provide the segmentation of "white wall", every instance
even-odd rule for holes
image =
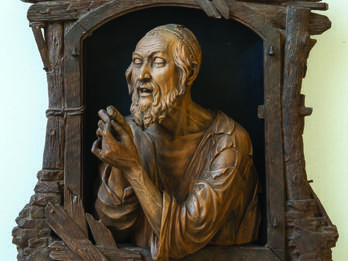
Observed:
[[[1,205],[0,218],[0,260],[16,260],[17,253],[15,246],[11,244],[11,231],[15,224],[15,219],[20,211],[29,200],[36,182],[36,172],[41,169],[46,124],[45,111],[47,107],[47,88],[46,79],[41,60],[33,37],[26,18],[26,12],[29,5],[16,0],[7,0],[2,2],[0,21],[2,26],[0,36],[0,110],[2,114],[0,133],[0,172],[2,184],[0,192]],[[330,11],[326,13],[331,19],[333,23],[333,28],[322,36],[318,37],[319,43],[314,47],[309,60],[309,68],[304,85],[304,92],[307,96],[307,105],[314,107],[313,115],[306,119],[305,137],[305,152],[309,179],[314,179],[314,188],[334,223],[338,226],[340,237],[337,246],[333,251],[335,261],[345,261],[348,257],[348,209],[346,201],[348,197],[348,169],[345,164],[348,160],[348,94],[348,14],[348,3],[344,0],[330,0]]]

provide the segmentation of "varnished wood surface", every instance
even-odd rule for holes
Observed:
[[[112,4],[109,0],[99,2],[88,5],[87,2],[76,2],[72,3],[68,2],[47,2],[41,3],[31,6],[28,12],[28,20],[37,22],[69,20],[77,20],[83,14],[103,4],[111,4],[111,11],[114,4],[121,10],[130,7],[145,5],[173,5],[174,1],[166,1],[164,0],[155,2],[150,0],[137,1],[136,3],[130,1]],[[258,3],[240,2],[226,1],[231,11],[235,10],[235,5],[239,5],[255,10],[256,12],[270,20],[275,26],[281,29],[285,29],[286,19],[286,6],[263,4]],[[311,13],[310,16],[309,29],[309,33],[313,35],[321,34],[322,33],[331,27],[331,22],[327,17],[319,14]],[[205,10],[209,16],[218,17],[219,15],[216,8],[210,7],[212,2],[206,3],[193,0],[189,0],[185,1],[181,0],[177,0],[175,5],[185,7],[198,8],[202,6],[206,8]],[[327,8],[325,4],[317,5],[314,3],[307,3],[301,5],[306,7],[311,6],[314,10]],[[221,13],[227,14],[224,8]],[[298,2],[295,6],[301,6]],[[220,6],[218,2],[216,6]]]
[[[263,3],[267,4],[280,5],[278,4],[294,1],[292,0],[244,0],[241,2],[248,2]],[[27,3],[35,3],[44,2],[53,1],[62,2],[67,0],[20,0]],[[305,0],[301,2],[319,2],[322,0]],[[90,0],[78,0],[81,2],[87,2]]]
[[[92,216],[84,211],[82,200],[78,195],[74,195],[69,189],[65,189],[67,201],[64,207],[59,206],[55,206],[49,203],[45,209],[47,220],[48,223],[63,241],[55,241],[49,245],[49,249],[51,250],[50,257],[56,260],[107,260],[111,261],[122,260],[142,260],[139,252],[140,248],[136,248],[131,251],[127,249],[120,249],[118,248],[112,235],[108,228],[100,221],[96,221]],[[88,235],[87,220],[94,239],[95,245],[89,240]]]
[[[89,241],[87,236],[64,210],[62,207],[56,206],[48,202],[46,209],[46,215],[48,223],[51,227],[62,239],[68,246],[71,249],[80,255],[84,260],[93,261],[98,260],[103,261],[107,261],[106,257]]]
[[[271,98],[267,101],[267,133],[268,155],[266,160],[272,161],[272,167],[267,169],[269,178],[268,185],[269,195],[278,195],[275,197],[269,197],[268,208],[270,212],[268,224],[269,244],[273,247],[280,249],[284,248],[284,208],[282,163],[281,130],[280,99],[281,71],[281,46],[280,33],[269,23],[258,23],[263,18],[261,14],[250,8],[246,8],[242,5],[238,3],[229,6],[232,11],[230,15],[238,20],[245,21],[256,30],[259,30],[259,34],[268,40],[266,46],[264,58],[266,62],[265,69],[265,86],[267,86],[267,93],[264,95]],[[76,57],[71,56],[71,51],[78,46],[80,39],[91,33],[90,29],[94,29],[102,24],[105,19],[108,20],[109,15],[113,17],[119,12],[121,14],[127,12],[128,5],[120,5],[111,3],[101,7],[97,10],[79,20],[70,30],[66,35],[67,57],[72,60],[69,70],[70,74],[66,80],[66,86],[70,88],[65,92],[76,97],[83,94],[77,94],[80,90],[74,87],[79,85],[80,78],[78,77],[79,65],[76,61]],[[70,178],[71,182],[75,182],[80,179],[78,176],[79,172],[75,171]],[[77,145],[73,142],[67,142],[68,147],[76,148]],[[269,55],[269,49],[272,46],[275,55]],[[272,75],[272,77],[267,77],[267,75]],[[66,186],[71,186],[69,182]],[[147,4],[152,1],[146,1]]]
[[[299,7],[308,8],[314,10],[327,10],[328,8],[328,4],[326,3],[318,3],[303,1],[289,1],[291,2],[286,2],[281,5],[286,6],[295,6]]]
[[[83,203],[79,198],[79,196],[73,193],[68,189],[66,188],[65,194],[64,192],[66,199],[68,200],[65,200],[64,208],[67,213],[74,221],[85,235],[88,235],[88,229],[87,224]]]
[[[83,129],[83,115],[78,115],[76,116],[68,116],[66,120],[66,127],[65,125],[66,136],[64,164],[64,168],[65,176],[64,182],[68,189],[77,194],[82,195],[83,191],[82,183],[83,185],[82,166],[82,141],[81,137]]]
[[[284,249],[299,247],[301,253],[287,258],[298,258],[300,254],[309,257],[317,255],[327,260],[331,259],[330,248],[334,246],[337,239],[337,231],[317,198],[308,188],[302,158],[304,161],[302,139],[303,117],[311,114],[311,108],[306,108],[303,97],[299,95],[307,57],[315,42],[308,36],[322,33],[331,27],[331,21],[325,16],[310,12],[310,10],[327,10],[327,4],[315,0],[303,1],[263,0],[247,0],[243,1],[225,1],[230,8],[229,17],[249,25],[254,31],[262,32],[265,45],[265,83],[268,88],[265,92],[265,102],[262,115],[266,122],[266,149],[268,195],[268,245],[272,250],[263,247],[247,246],[228,248],[219,248],[207,247],[184,260],[228,260],[232,257],[236,260],[284,260]],[[17,221],[19,227],[13,229],[14,243],[26,250],[26,254],[36,253],[36,247],[42,249],[42,255],[46,255],[47,246],[52,240],[51,230],[44,226],[46,219],[43,213],[43,209],[49,201],[58,205],[63,204],[61,200],[62,190],[62,170],[65,169],[65,182],[73,192],[83,193],[81,143],[83,104],[82,100],[83,96],[80,83],[80,48],[79,39],[83,38],[88,30],[105,19],[111,19],[118,9],[123,15],[127,9],[134,11],[140,9],[141,4],[148,7],[171,5],[195,8],[201,8],[203,4],[197,0],[180,1],[120,1],[120,5],[102,1],[58,1],[24,0],[22,1],[36,3],[29,8],[28,17],[31,22],[44,22],[39,27],[45,28],[45,38],[37,28],[34,32],[47,74],[49,94],[49,107],[43,170],[38,175],[39,181],[35,189],[35,195],[21,213]],[[215,11],[212,17],[220,15],[227,18],[227,12],[223,1],[213,1]],[[290,229],[287,233],[284,222],[285,200],[300,199],[288,202],[290,210],[296,208],[297,212],[286,213],[289,218],[287,225]],[[284,141],[285,147],[284,160],[286,175],[280,174],[278,170],[283,168],[283,161],[274,161],[278,153],[282,154],[282,145]],[[303,230],[303,245],[292,231],[293,226]],[[314,201],[303,202],[304,207],[313,203],[315,207],[304,210],[298,207],[304,199],[314,197]],[[308,245],[323,246],[319,252],[308,252]],[[63,252],[71,256],[71,260],[82,260],[67,250],[65,244]],[[282,125],[290,128],[283,134],[277,130]],[[327,218],[316,217],[308,219],[304,215],[322,215]],[[92,20],[80,18],[90,12]],[[313,225],[319,222],[322,227],[319,232]],[[149,259],[149,250],[143,249],[143,255]],[[297,180],[296,175],[300,176],[300,186],[295,186]],[[277,29],[280,34],[276,36],[270,28]],[[286,234],[294,240],[284,242]],[[279,106],[283,108],[283,116],[279,116]],[[82,21],[80,26],[73,25],[76,20]],[[290,149],[286,146],[294,143],[296,148]],[[296,135],[289,134],[289,129],[294,129]],[[104,13],[96,8],[110,9]],[[66,192],[65,202],[71,202]],[[283,89],[283,96],[279,100],[279,94]],[[285,68],[285,74],[277,73]],[[287,6],[297,7],[290,11]],[[297,227],[301,222],[307,226]],[[276,199],[270,195],[280,195]],[[69,36],[64,40],[64,33]],[[283,77],[284,84],[279,83]],[[58,242],[56,246],[63,247]]]
[[[256,246],[250,245],[245,246],[221,247],[208,246],[204,248],[193,254],[181,259],[169,259],[172,261],[176,260],[189,261],[208,261],[225,260],[256,261],[277,261],[282,260],[274,253],[269,248],[265,247]],[[147,248],[141,251],[145,261],[152,261],[150,251],[151,250]]]
[[[94,239],[97,245],[101,245],[107,247],[113,248],[117,248],[117,246],[110,231],[109,231],[101,221],[97,222],[90,214],[86,214],[86,217]]]
[[[302,8],[288,7],[288,26],[286,32],[285,55],[284,75],[283,94],[283,121],[285,154],[285,167],[287,175],[287,196],[288,200],[297,199],[309,199],[311,195],[307,181],[307,176],[305,172],[305,164],[304,159],[302,134],[303,130],[300,123],[302,120],[299,112],[301,99],[300,95],[302,79],[305,75],[306,47],[308,43],[309,37],[307,26],[309,22],[309,10]]]
[[[282,161],[283,149],[282,144],[278,142],[282,140],[281,125],[281,118],[280,109],[281,105],[280,100],[281,94],[279,86],[281,86],[281,35],[274,35],[273,38],[268,38],[264,45],[264,84],[265,88],[264,93],[265,144],[266,160],[267,207],[268,211],[267,220],[267,225],[268,243],[271,248],[284,249],[285,241],[284,235],[285,229],[284,214],[284,203],[285,199],[284,190],[284,183],[283,160]]]

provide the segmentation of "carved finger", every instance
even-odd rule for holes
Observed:
[[[91,152],[95,155],[96,155],[101,161],[103,157],[102,156],[102,150],[99,148],[101,143],[101,138],[98,138],[93,144],[91,150]]]
[[[103,137],[104,135],[104,131],[103,130],[105,129],[98,128],[96,132],[97,137]]]
[[[110,132],[111,128],[110,121],[109,118],[105,123],[103,131],[104,136],[105,135],[109,132]]]
[[[121,139],[123,138],[130,137],[130,135],[123,127],[120,123],[113,120],[109,122],[111,123],[111,125],[115,132],[119,135]]]
[[[106,111],[103,109],[102,109],[98,111],[98,114],[101,119],[105,122],[110,118]]]
[[[103,121],[101,120],[99,120],[98,123],[98,127],[102,130],[104,130],[105,125]]]
[[[116,118],[117,114],[119,114],[119,113],[115,107],[111,105],[109,106],[108,106],[106,110],[110,117],[115,118]]]
[[[115,115],[114,113],[114,118],[116,122],[117,122],[123,127],[125,131],[129,133],[131,135],[133,135],[132,131],[129,125],[122,115],[115,109],[116,111]]]
[[[119,140],[119,134],[117,132],[113,131],[111,127],[111,123],[109,119],[104,125],[103,136],[108,143],[114,143]]]

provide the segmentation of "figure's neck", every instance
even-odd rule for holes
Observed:
[[[199,132],[204,130],[210,126],[213,116],[212,112],[201,107],[197,104],[193,102],[189,93],[185,93],[182,97],[178,97],[177,107],[172,110],[162,122],[155,127],[156,131],[165,131],[174,139],[178,137],[193,133]]]

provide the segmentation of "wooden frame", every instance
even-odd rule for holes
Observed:
[[[177,6],[189,8],[202,9],[209,17],[237,20],[251,29],[262,38],[264,47],[264,104],[259,107],[259,117],[265,119],[267,215],[267,243],[265,247],[251,246],[220,248],[217,255],[223,258],[235,258],[243,260],[309,260],[320,257],[326,260],[331,258],[331,250],[337,239],[337,232],[306,180],[302,139],[303,117],[311,114],[311,109],[304,107],[304,98],[300,93],[302,80],[306,70],[306,60],[311,49],[316,42],[308,36],[322,33],[330,27],[330,21],[324,16],[312,13],[310,9],[319,10],[327,10],[327,4],[308,1],[258,1],[264,3],[242,2],[231,0],[179,0],[97,1],[58,1],[42,2],[38,0],[28,11],[28,15],[48,77],[49,99],[48,119],[43,168],[38,174],[39,181],[35,189],[36,194],[20,214],[18,220],[19,225],[13,230],[14,242],[19,248],[19,256],[48,256],[48,245],[53,240],[48,226],[29,228],[22,224],[32,220],[36,222],[35,215],[26,215],[26,212],[40,211],[50,202],[57,205],[64,205],[66,209],[76,203],[76,198],[71,195],[83,195],[83,167],[82,156],[83,114],[85,106],[83,102],[82,63],[82,42],[90,34],[99,27],[111,20],[133,11],[160,6]],[[193,260],[203,256],[207,258],[211,255],[208,247],[184,259]],[[40,220],[50,219],[50,212],[40,215]],[[28,229],[32,230],[33,236],[26,236]],[[77,214],[67,211],[73,219]],[[45,38],[41,32],[41,28],[45,28]],[[145,249],[143,254],[149,258],[149,254]],[[297,233],[300,228],[302,236]],[[62,193],[64,197],[63,203],[61,199]]]

